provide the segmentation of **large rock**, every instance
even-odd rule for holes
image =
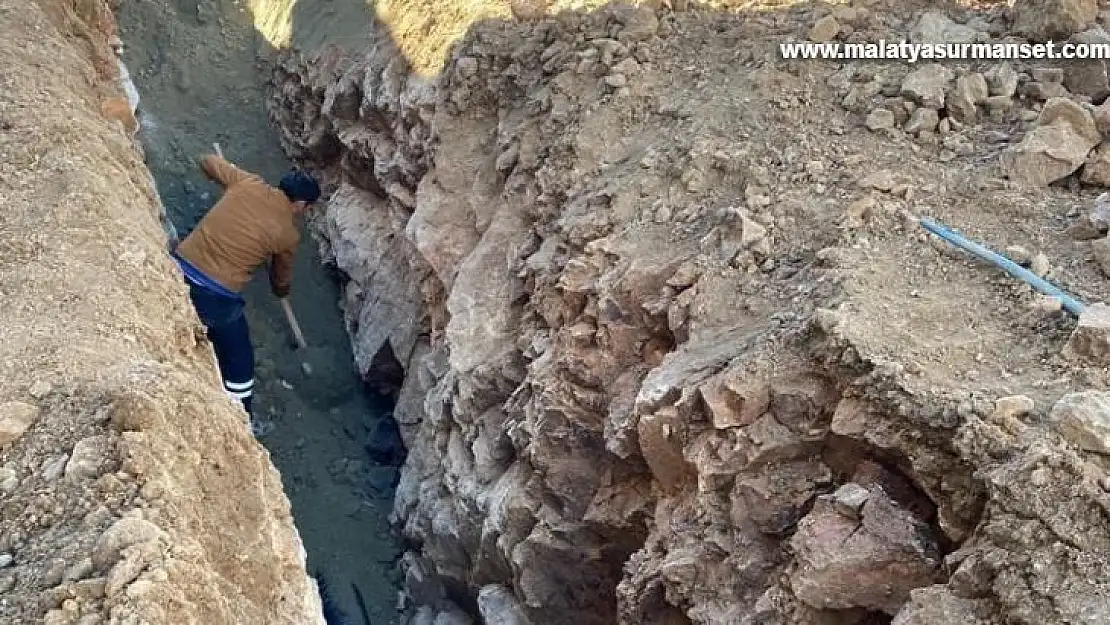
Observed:
[[[330,257],[350,280],[345,289],[344,311],[349,327],[353,329],[352,344],[358,369],[365,375],[370,371],[376,357],[387,343],[397,358],[404,360],[413,351],[420,329],[412,320],[419,317],[423,302],[420,285],[430,271],[409,239],[395,234],[405,228],[405,216],[390,209],[388,202],[350,184],[343,184],[329,197],[320,226],[329,244]]]
[[[502,363],[508,355],[514,351],[515,319],[512,303],[516,293],[516,280],[508,263],[514,249],[519,245],[526,232],[525,223],[515,208],[506,205],[499,211],[472,254],[462,263],[446,305],[451,316],[446,329],[450,350],[451,365],[456,371],[464,373],[485,365]]]
[[[1067,39],[1077,32],[1086,28],[1094,22],[1098,14],[1098,0],[1016,0],[1013,9],[1015,18],[1013,27],[1016,32],[1037,41],[1059,41]]]
[[[1018,144],[1003,152],[1000,158],[1000,164],[1009,177],[1022,185],[1033,187],[1044,187],[1073,173],[1086,162],[1088,153],[1099,143],[1101,136],[1090,113],[1079,105],[1067,99],[1055,98],[1047,102],[1037,121],[1037,126]]]
[[[797,567],[790,576],[790,584],[796,596],[807,605],[821,610],[840,610],[858,608],[881,611],[894,616],[908,599],[913,589],[933,584],[936,580],[941,557],[928,529],[920,524],[911,514],[899,508],[878,488],[873,488],[867,502],[863,504],[860,519],[848,514],[830,498],[820,498],[812,511],[799,524],[790,544],[797,555]]]
[[[1075,60],[1062,64],[1065,73],[1064,84],[1070,92],[1088,97],[1095,101],[1105,99],[1110,93],[1110,85],[1105,59],[1092,59],[1088,60]],[[1110,44],[1110,35],[1100,27],[1095,27],[1077,34],[1072,38],[1072,42],[1090,44]]]
[[[1110,393],[1099,391],[1086,391],[1065,395],[1052,408],[1050,418],[1062,435],[1083,450],[1110,455]]]
[[[939,110],[945,103],[945,94],[954,75],[953,71],[946,66],[938,63],[931,63],[922,66],[906,76],[902,83],[900,91],[903,96],[911,99],[919,105]]]
[[[1092,115],[1086,108],[1067,98],[1052,98],[1046,102],[1036,121],[1037,126],[1045,126],[1063,122],[1068,125],[1094,145],[1098,144],[1101,140],[1101,134]]]

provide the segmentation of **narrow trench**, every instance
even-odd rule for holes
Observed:
[[[346,615],[345,623],[398,623],[395,606],[400,582],[395,564],[402,550],[388,523],[401,454],[390,446],[395,439],[389,397],[364,384],[354,366],[351,348],[338,305],[340,294],[335,278],[321,263],[311,236],[303,227],[290,299],[309,346],[297,351],[278,302],[270,293],[265,270],[258,271],[246,291],[248,321],[255,350],[256,414],[274,427],[260,439],[281,474],[307,554],[310,573],[318,574],[338,608]],[[125,64],[139,93],[140,139],[164,205],[182,239],[219,198],[219,187],[203,179],[196,158],[211,151],[217,141],[230,161],[274,183],[290,167],[268,122],[261,89],[275,51],[238,0],[149,0],[122,3],[117,14]],[[359,20],[368,25],[367,8],[360,2],[318,3],[301,0],[295,13],[317,18],[302,20],[304,36],[321,43],[324,35],[334,31],[350,42],[359,40]],[[335,30],[321,19],[340,24]]]

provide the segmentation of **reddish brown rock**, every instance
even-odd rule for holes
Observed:
[[[907,512],[899,508],[879,489],[873,489],[861,512],[861,521],[843,515],[832,500],[819,499],[812,512],[801,521],[790,543],[797,555],[797,567],[790,576],[790,584],[797,597],[813,608],[835,610],[861,608],[895,614],[909,598],[910,590],[935,583],[940,562],[939,553],[927,527],[920,524]]]

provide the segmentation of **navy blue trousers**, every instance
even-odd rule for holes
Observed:
[[[241,297],[231,297],[196,284],[190,281],[189,285],[191,298],[198,315],[206,327],[209,339],[213,344],[225,390],[232,396],[240,400],[250,415],[254,383],[254,354],[244,309],[245,303]]]

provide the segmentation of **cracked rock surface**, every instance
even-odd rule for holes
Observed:
[[[833,8],[806,4],[746,11],[654,2],[565,11],[554,2],[545,17],[469,23],[437,72],[416,71],[407,53],[420,35],[396,31],[360,53],[290,54],[274,76],[269,107],[288,155],[324,174],[331,198],[315,229],[326,256],[347,276],[345,311],[362,372],[377,383],[399,371],[396,414],[409,452],[394,505],[394,520],[415,546],[404,558],[416,622],[462,607],[489,622],[548,624],[786,624],[1099,623],[1108,618],[1106,491],[1099,402],[1071,408],[1062,434],[1051,415],[1062,396],[1107,390],[1100,357],[1106,329],[1092,316],[1066,350],[1076,322],[1053,301],[930,236],[912,218],[927,215],[997,250],[1021,249],[1032,269],[1087,302],[1096,302],[1106,286],[1098,265],[1067,232],[1101,191],[1082,179],[1089,153],[1102,143],[1099,109],[1068,91],[1057,68],[1015,62],[910,64],[787,62],[769,52],[778,42],[831,37],[889,41],[949,32],[971,42],[1013,36],[1014,14],[998,4],[946,14],[931,4],[859,3]],[[1031,30],[1089,27],[1091,19],[1065,2],[1034,20],[1020,2],[1016,17]]]

